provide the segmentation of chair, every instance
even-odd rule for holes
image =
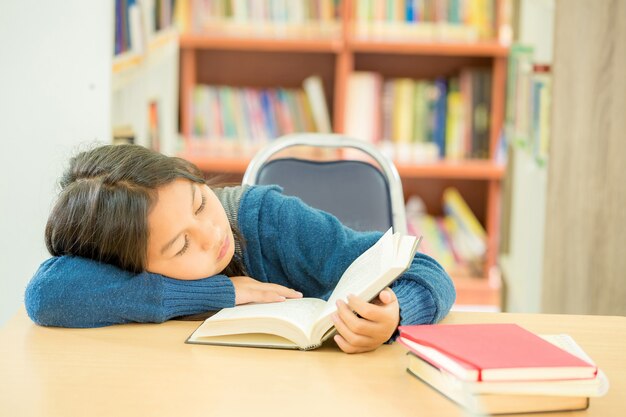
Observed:
[[[335,134],[302,133],[284,136],[270,143],[258,152],[248,166],[242,181],[243,185],[261,185],[276,184],[282,187],[285,194],[299,197],[307,204],[335,215],[343,224],[355,230],[364,231],[377,230],[386,232],[392,225],[395,231],[407,233],[402,184],[397,170],[391,161],[384,156],[372,144]],[[349,148],[355,149],[372,158],[380,167],[363,161],[343,159],[328,161],[316,161],[291,157],[272,159],[279,152],[295,146],[307,146],[319,148],[344,149]]]

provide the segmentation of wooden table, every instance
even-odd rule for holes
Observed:
[[[248,416],[457,416],[465,414],[461,409],[407,373],[405,350],[400,344],[386,345],[368,354],[346,355],[332,344],[311,352],[191,345],[182,343],[199,323],[172,321],[162,324],[123,325],[97,329],[67,329],[39,327],[30,322],[24,311],[20,312],[0,330],[0,416]],[[444,323],[515,322],[536,333],[569,333],[607,374],[612,386],[605,397],[593,399],[587,411],[561,414],[569,416],[626,416],[626,317],[481,313],[456,313],[449,314]]]

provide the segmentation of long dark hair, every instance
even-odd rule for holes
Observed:
[[[167,156],[137,145],[106,145],[81,153],[71,158],[69,167],[60,180],[61,191],[46,224],[45,239],[48,251],[54,256],[71,255],[84,257],[111,264],[135,273],[144,272],[147,258],[148,226],[148,213],[156,200],[157,188],[180,178],[203,184],[207,183],[202,173],[195,165],[181,158]],[[242,260],[236,255],[223,273],[229,276],[246,275]],[[243,238],[233,224],[233,231],[236,241],[243,247]]]

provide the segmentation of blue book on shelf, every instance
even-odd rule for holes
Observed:
[[[114,54],[117,55],[123,52],[122,39],[123,34],[122,27],[122,18],[123,20],[122,13],[123,15],[122,8],[122,0],[115,0],[115,37]]]
[[[438,147],[440,159],[445,157],[446,118],[447,114],[447,82],[445,78],[438,78],[435,80],[435,84],[437,91],[437,96],[435,116],[434,141]]]
[[[263,114],[265,125],[270,138],[274,138],[278,137],[278,130],[271,99],[269,90],[265,89],[261,91],[261,102]]]
[[[405,16],[406,22],[411,23],[416,21],[416,13],[414,0],[407,0],[406,3],[406,12]]]

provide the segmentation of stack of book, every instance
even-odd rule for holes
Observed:
[[[426,383],[445,396],[474,413],[497,414],[582,410],[588,407],[590,398],[604,395],[608,390],[608,380],[604,374],[569,335],[559,335],[539,336],[515,324],[459,324],[446,325],[401,326],[399,341],[409,349],[408,372]]]
[[[220,145],[212,149],[219,154],[219,148],[225,152],[234,154],[246,151],[252,153],[271,140],[287,134],[299,132],[313,132],[330,133],[332,129],[322,79],[314,75],[305,79],[301,88],[271,88],[263,89],[257,88],[235,87],[224,85],[196,85],[193,91],[192,104],[192,121],[193,127],[192,138],[197,143]]]
[[[385,78],[379,73],[368,71],[356,71],[348,76],[346,107],[344,115],[345,134],[375,144],[391,157],[402,162],[432,162],[441,159],[455,160],[471,158],[484,159],[489,157],[489,142],[491,98],[491,71],[487,68],[462,68],[457,76],[448,78],[440,77],[433,79]]]

